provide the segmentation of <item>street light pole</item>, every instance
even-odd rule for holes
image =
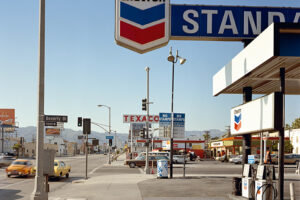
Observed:
[[[43,172],[43,164],[44,142],[44,91],[45,69],[45,0],[40,0],[40,5],[39,10],[40,8],[39,23],[39,71],[38,94],[38,116],[36,146],[36,173],[34,186],[34,190],[32,194],[32,199],[37,200],[48,200],[48,194],[45,189],[45,178]]]
[[[104,105],[98,105],[98,107],[103,107],[101,106],[108,108],[109,110],[109,130],[108,131],[110,136],[111,132],[111,107]],[[108,154],[108,164],[111,164],[111,148],[112,147],[108,146],[109,153]]]
[[[176,52],[176,59],[172,54],[172,48],[171,46],[170,51],[168,58],[168,61],[171,62],[172,62],[172,89],[171,106],[171,126],[170,143],[170,178],[173,178],[173,147],[174,129],[174,113],[173,108],[174,90],[174,74],[175,62],[176,64],[179,59],[181,65],[185,63],[186,61],[186,59],[182,58],[179,56],[178,55],[178,49]]]
[[[148,150],[149,152],[149,141],[148,143],[149,135],[149,120],[148,122],[149,118],[149,73],[150,69],[151,68],[147,67],[145,69],[147,73],[147,100],[146,104],[147,112],[146,131],[146,155],[145,172],[146,174],[150,174],[149,161]]]

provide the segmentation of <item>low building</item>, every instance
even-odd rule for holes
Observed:
[[[34,158],[36,155],[36,144],[35,142],[32,142],[28,143],[24,143],[24,156],[27,157]],[[44,149],[51,149],[56,151],[57,154],[58,152],[58,146],[55,144],[44,143]]]
[[[3,143],[3,148],[2,147],[2,139],[0,139],[0,152],[2,152],[2,148],[3,150],[3,154],[5,152],[11,153],[15,153],[14,149],[13,148],[15,144],[19,144],[20,142],[20,138],[12,137],[11,137],[7,135],[6,136],[5,138],[4,136]]]

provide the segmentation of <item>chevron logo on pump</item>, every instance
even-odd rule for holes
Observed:
[[[241,121],[242,117],[241,109],[237,109],[239,110],[234,110],[234,129],[237,131],[239,131],[241,127],[242,123]]]
[[[117,44],[135,51],[139,53],[144,53],[154,49],[158,48],[167,44],[169,40],[169,6],[170,4],[169,0],[116,0],[116,25],[115,37]]]

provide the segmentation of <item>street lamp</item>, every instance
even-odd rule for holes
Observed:
[[[170,62],[172,62],[172,90],[171,107],[171,126],[170,143],[170,178],[173,178],[173,146],[174,128],[174,123],[173,125],[174,119],[173,105],[174,93],[174,67],[178,60],[181,65],[185,63],[186,61],[186,59],[179,56],[178,55],[178,49],[176,52],[176,56],[175,58],[172,54],[172,47],[170,47],[170,50],[169,55],[167,59]]]
[[[104,105],[98,105],[98,107],[105,107],[109,109],[109,132],[108,130],[110,136],[111,130],[111,107]],[[110,156],[111,158],[110,153],[111,153],[110,146],[107,148],[109,149],[108,158],[108,164],[111,164],[111,159]]]

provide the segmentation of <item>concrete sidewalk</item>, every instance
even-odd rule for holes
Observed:
[[[240,176],[237,174],[187,174],[185,179],[182,178],[182,174],[174,174],[174,179],[157,179],[155,174],[144,175],[142,168],[138,168],[132,169],[123,163],[127,157],[123,154],[118,157],[117,161],[113,161],[110,165],[104,165],[103,167],[96,170],[92,177],[87,180],[78,180],[66,185],[61,189],[49,194],[49,200],[78,200],[82,199],[95,200],[167,200],[173,200],[218,199],[233,199],[230,197],[232,189],[232,177]],[[300,175],[286,174],[285,193],[285,197],[289,197],[289,182],[293,181],[295,185],[297,199],[300,199]]]

